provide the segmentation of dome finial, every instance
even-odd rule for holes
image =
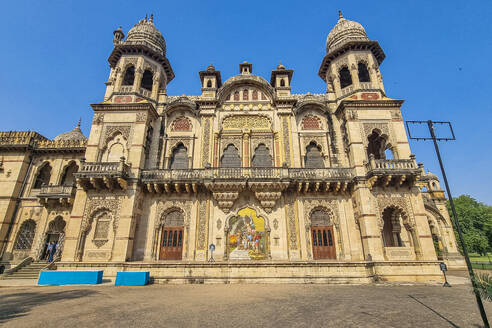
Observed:
[[[340,10],[338,11],[339,15],[339,19],[343,19],[342,11]]]
[[[150,16],[149,22],[153,22],[153,12]]]
[[[81,122],[81,116],[77,124],[76,128],[79,128],[80,130]]]

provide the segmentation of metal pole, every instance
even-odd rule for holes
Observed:
[[[433,121],[429,120],[427,122],[431,136],[433,141],[441,170],[446,189],[450,203],[456,227],[458,231],[459,238],[462,246],[463,252],[468,269],[477,302],[483,322],[486,328],[490,328],[486,313],[484,309],[482,301],[480,295],[478,291],[474,273],[468,254],[458,219],[453,200],[448,183],[443,164],[441,158],[438,145],[434,131]]]

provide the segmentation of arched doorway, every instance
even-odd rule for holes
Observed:
[[[261,260],[270,258],[269,235],[270,230],[264,217],[259,215],[255,209],[247,207],[240,210],[234,215],[228,219],[225,227],[226,237],[226,244],[224,258],[232,260]]]
[[[330,219],[330,215],[329,211],[324,208],[319,208],[312,211],[310,216],[311,224],[311,232],[313,252],[313,259],[336,259],[336,248],[335,244],[334,235],[333,224]]]
[[[49,243],[53,243],[55,246],[55,252],[53,258],[55,260],[60,258],[63,250],[64,241],[65,237],[65,229],[66,223],[61,216],[57,216],[55,219],[50,222],[47,230],[45,234],[45,241],[43,245],[43,250],[40,256],[40,259],[48,259],[49,255],[47,252],[47,247]]]
[[[184,233],[184,216],[182,211],[176,209],[171,211],[167,212],[164,217],[161,234],[161,240],[159,254],[159,260],[181,260],[182,256]]]

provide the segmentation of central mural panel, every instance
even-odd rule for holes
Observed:
[[[245,208],[238,211],[237,215],[230,218],[229,221],[229,238],[228,242],[229,260],[261,260],[267,258],[267,238],[265,226],[265,220],[262,216],[258,216],[255,210],[251,208]]]

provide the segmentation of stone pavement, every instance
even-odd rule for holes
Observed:
[[[451,289],[435,285],[297,285],[154,285],[142,287],[88,286],[0,287],[0,325],[7,327],[50,327],[54,326],[101,327],[303,327],[479,327],[481,321],[474,297],[469,285],[454,285]],[[487,311],[492,314],[492,303],[485,302]]]

